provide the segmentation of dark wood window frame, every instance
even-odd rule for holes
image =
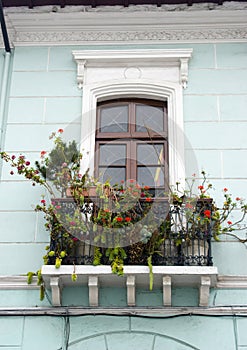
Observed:
[[[168,182],[168,132],[167,103],[163,101],[150,100],[146,99],[118,99],[99,103],[98,102],[97,111],[96,147],[95,152],[95,161],[96,177],[100,176],[99,172],[100,160],[100,147],[104,145],[126,145],[126,164],[112,164],[111,167],[126,167],[126,179],[133,179],[137,180],[137,174],[138,168],[146,166],[153,167],[159,167],[157,163],[153,163],[143,165],[138,163],[137,156],[137,147],[140,145],[151,145],[155,148],[159,144],[163,145],[163,155],[160,166],[162,172],[164,176],[164,184],[163,182],[160,189],[168,190],[167,186]],[[128,105],[128,126],[126,132],[102,132],[101,127],[101,113],[104,108],[119,107]],[[146,131],[136,131],[136,106],[143,105],[154,107],[161,107],[163,110],[163,130],[157,132],[148,128]]]

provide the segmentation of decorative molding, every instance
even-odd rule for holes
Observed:
[[[119,11],[118,6],[111,9],[107,7],[94,11],[90,10],[78,11],[78,7],[67,7],[62,11],[54,12],[52,7],[29,10],[25,8],[5,8],[5,14],[6,22],[12,46],[69,45],[88,43],[95,44],[142,43],[202,42],[227,41],[247,41],[247,27],[246,23],[247,13],[247,7],[231,7],[227,10],[220,6],[210,10],[210,3],[207,8],[188,7],[188,11],[167,11],[164,7],[159,11],[152,7],[147,9],[145,5],[137,7],[130,7],[126,10]]]
[[[169,276],[164,276],[163,279],[163,305],[166,306],[171,306],[171,277]]]
[[[123,287],[127,288],[127,298],[126,302],[128,306],[135,306],[135,291],[137,287],[147,287],[149,284],[150,272],[148,266],[124,266],[124,275],[120,277],[112,274],[111,267],[102,265],[98,266],[76,266],[77,276],[76,282],[71,282],[71,275],[74,270],[74,266],[61,266],[58,270],[53,266],[47,265],[42,266],[42,274],[46,287],[51,288],[53,305],[60,306],[61,294],[61,289],[59,292],[59,287],[62,282],[62,286],[81,285],[85,283],[85,279],[88,280],[89,292],[89,303],[91,307],[98,306],[98,284],[102,282],[102,285]],[[200,297],[199,300],[199,306],[204,306],[208,305],[209,295],[209,288],[216,285],[217,271],[217,267],[169,266],[153,266],[153,284],[154,288],[163,288],[163,298],[164,306],[171,306],[172,302],[171,297],[171,286],[198,286]]]
[[[168,123],[169,145],[169,183],[175,185],[177,180],[182,184],[185,178],[184,161],[184,135],[183,128],[182,87],[179,81],[179,70],[175,67],[170,67],[169,72],[175,70],[175,78],[176,82],[166,81],[161,76],[163,69],[156,69],[152,66],[152,79],[144,79],[144,76],[140,79],[116,79],[117,73],[115,70],[103,75],[112,80],[88,84],[83,85],[83,95],[82,112],[83,122],[81,132],[81,148],[88,151],[84,153],[84,159],[82,171],[89,169],[94,169],[95,144],[96,114],[97,102],[107,99],[132,97],[156,99],[163,101],[167,101],[168,109]],[[99,79],[99,72],[97,71],[96,79]]]
[[[222,275],[218,276],[217,281],[216,288],[225,289],[247,289],[247,276],[220,276]]]
[[[126,280],[127,294],[127,305],[130,306],[135,306],[136,300],[135,296],[136,288],[135,289],[136,285],[135,277],[136,276],[128,275]]]
[[[98,276],[88,276],[88,280],[89,296],[89,305],[92,307],[97,307],[98,305],[98,298],[99,300],[98,293],[99,295],[98,288],[99,283],[98,279]]]
[[[27,276],[0,276],[0,290],[24,290],[37,289],[41,288],[37,285],[37,277],[33,277],[32,283],[30,284],[27,283]]]
[[[201,281],[199,295],[199,306],[207,306],[208,304],[210,290],[211,282],[211,278],[208,276],[201,276]]]
[[[50,280],[50,286],[52,294],[52,302],[53,306],[61,306],[61,278],[59,277],[51,277]]]
[[[83,120],[81,132],[81,148],[86,150],[82,167],[82,171],[89,169],[94,170],[95,142],[96,118],[97,102],[114,98],[133,98],[155,99],[167,102],[168,110],[169,162],[169,183],[175,185],[176,181],[183,183],[185,176],[184,164],[183,99],[182,87],[186,87],[188,80],[188,62],[192,54],[192,49],[134,49],[132,50],[79,50],[71,52],[78,66],[83,62],[83,66],[78,69],[84,77],[83,81],[82,108],[82,116]],[[123,77],[127,67],[137,67],[142,73],[135,78]],[[82,81],[81,76],[78,76],[79,84],[81,88]]]
[[[184,88],[187,88],[188,78],[188,62],[191,57],[193,49],[168,49],[144,50],[142,49],[138,50],[132,49],[134,50],[106,50],[108,51],[86,50],[74,51],[72,52],[74,59],[77,63],[77,77],[78,87],[82,88],[84,81],[85,69],[89,67],[106,68],[127,67],[131,61],[131,65],[145,67],[160,67],[164,68],[171,67],[179,67],[180,76],[179,81]]]
[[[59,32],[35,32],[37,33],[23,32],[17,33],[15,37],[10,38],[14,46],[19,46],[36,45],[40,46],[49,44],[52,45],[63,45],[89,43],[93,44],[96,43],[102,44],[103,43],[127,43],[131,42],[135,43],[140,42],[148,43],[149,41],[156,43],[179,42],[183,43],[194,42],[230,41],[247,41],[247,28],[235,28],[233,29],[217,29],[207,30],[203,29],[185,30],[157,30],[121,31],[93,31]]]
[[[84,60],[78,59],[77,62],[77,78],[78,88],[81,89],[83,85],[84,81],[84,75],[86,60]]]
[[[31,284],[27,284],[27,276],[0,276],[0,290],[37,290],[40,288],[37,284],[37,277],[34,276]],[[214,283],[214,287],[220,289],[247,289],[247,275],[242,276],[242,275],[236,276],[238,275],[217,275],[217,279]],[[169,285],[169,281],[165,275],[163,281],[163,285]],[[67,271],[69,277],[69,281],[71,278],[70,273],[73,273],[69,266],[69,271]],[[174,273],[173,267],[169,267],[169,270]],[[85,268],[89,268],[91,266],[86,266]],[[178,269],[175,266],[174,269]],[[186,267],[189,269],[192,267]],[[85,278],[85,283],[87,281]],[[201,267],[198,268],[201,269]],[[175,273],[174,276],[175,279]],[[59,274],[59,269],[58,272]],[[64,275],[64,271],[63,272]]]

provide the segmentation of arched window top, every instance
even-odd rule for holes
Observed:
[[[82,170],[90,169],[92,174],[94,172],[95,160],[95,131],[97,128],[96,118],[97,114],[97,108],[102,102],[121,98],[138,98],[165,102],[167,107],[167,133],[169,136],[169,175],[170,183],[175,184],[178,180],[181,184],[185,179],[184,162],[184,144],[183,121],[183,90],[186,86],[188,78],[188,63],[192,53],[192,49],[182,49],[160,50],[144,49],[146,50],[109,50],[105,51],[101,50],[91,50],[73,51],[74,58],[77,63],[77,78],[78,84],[83,90],[82,97],[82,126],[81,130],[82,146],[85,155]]]

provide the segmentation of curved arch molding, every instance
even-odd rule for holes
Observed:
[[[132,331],[130,332],[124,331],[120,332],[112,332],[102,333],[84,338],[80,338],[74,341],[69,344],[69,350],[91,350],[95,349],[100,350],[135,350],[139,349],[146,350],[189,350],[193,349],[198,350],[200,349],[182,340],[166,335],[157,333],[142,331]]]

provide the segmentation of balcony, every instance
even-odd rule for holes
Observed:
[[[53,226],[49,250],[46,259],[47,264],[42,267],[42,275],[46,286],[52,290],[53,305],[61,305],[61,286],[75,285],[87,285],[89,292],[89,306],[99,306],[99,286],[119,286],[127,288],[127,306],[136,306],[135,294],[137,288],[163,288],[163,306],[171,306],[171,286],[199,286],[199,306],[207,306],[210,287],[214,286],[216,282],[217,268],[213,267],[213,261],[211,249],[212,228],[210,219],[204,220],[204,213],[211,210],[211,201],[206,199],[184,204],[174,202],[171,206],[166,198],[139,199],[125,210],[125,216],[118,219],[115,200],[108,199],[106,211],[105,199],[98,197],[87,197],[81,204],[74,198],[55,199],[53,204],[57,211],[54,217]],[[109,207],[111,215],[111,227],[109,227]],[[73,283],[71,276],[76,276]]]

